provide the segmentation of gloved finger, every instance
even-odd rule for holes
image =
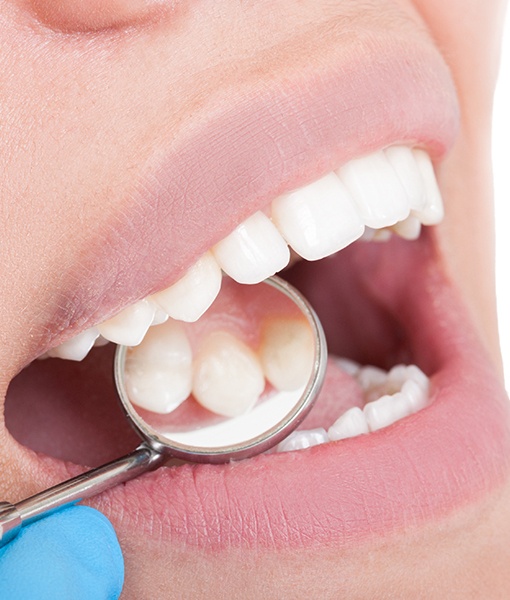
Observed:
[[[0,598],[12,600],[113,600],[119,597],[122,587],[124,575],[123,558],[114,529],[109,521],[99,512],[86,506],[71,506],[23,528],[13,541],[0,550]]]

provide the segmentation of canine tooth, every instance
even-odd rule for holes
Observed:
[[[367,403],[364,407],[363,411],[365,415],[370,432],[373,432],[388,426],[413,413],[410,401],[403,393],[399,392],[392,395],[386,395],[372,402]]]
[[[302,319],[277,317],[268,319],[262,324],[261,341],[258,352],[261,364],[267,380],[277,389],[281,391],[293,391],[306,384],[312,370],[314,358],[314,340],[309,325]]]
[[[132,346],[138,345],[144,337],[154,318],[155,308],[152,303],[144,299],[126,308],[110,319],[98,325],[97,328],[102,336],[110,341],[121,345]]]
[[[182,403],[191,393],[192,375],[192,350],[183,326],[178,322],[170,320],[165,323],[150,329],[141,344],[129,350],[126,357],[125,374],[126,389],[129,397],[134,404],[153,412],[165,414],[170,412]]]
[[[405,191],[410,208],[414,210],[420,210],[424,208],[426,200],[425,192],[421,174],[414,155],[412,149],[406,146],[393,146],[384,150],[384,153],[397,175],[397,176]]]
[[[279,197],[272,204],[272,219],[288,243],[299,255],[308,260],[316,260],[332,254],[347,246],[362,235],[364,228],[353,201],[345,187],[334,173],[330,173],[311,184]]]
[[[99,331],[94,327],[84,331],[54,348],[50,349],[47,353],[47,356],[70,360],[79,361],[84,359],[94,344],[99,335]]]
[[[302,430],[293,432],[277,446],[276,451],[279,452],[284,452],[310,448],[310,447],[329,442],[327,434],[324,428],[318,428],[311,430]]]
[[[359,407],[352,407],[339,417],[328,430],[328,437],[330,441],[335,441],[369,433],[369,429],[365,415]]]
[[[444,209],[441,194],[437,182],[432,162],[428,154],[422,150],[414,149],[413,153],[415,157],[417,165],[421,175],[425,191],[426,202],[423,209],[414,211],[414,213],[424,225],[435,225],[441,222],[444,216]]]
[[[231,277],[239,283],[250,284],[258,283],[284,268],[290,260],[290,252],[279,231],[267,216],[261,212],[256,212],[237,227],[231,234],[215,245],[212,251],[220,267]]]
[[[355,201],[362,219],[367,226],[377,229],[393,225],[397,222],[403,220],[409,215],[410,209],[405,190],[396,173],[383,151],[379,151],[364,157],[351,160],[340,168],[337,172],[341,180],[345,184]]]
[[[248,412],[255,404],[265,388],[265,378],[257,356],[247,345],[229,333],[221,331],[216,331],[203,340],[196,356],[193,367],[193,381],[192,388],[194,397],[201,405],[215,413],[230,417],[237,416]]]
[[[187,271],[185,275],[170,287],[153,295],[152,300],[158,305],[172,318],[180,321],[193,322],[199,319],[211,305],[220,291],[222,278],[221,269],[211,252],[207,252]]]

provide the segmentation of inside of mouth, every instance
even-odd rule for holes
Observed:
[[[397,239],[382,244],[377,242],[358,242],[331,257],[315,262],[300,261],[282,275],[303,293],[317,312],[325,330],[330,355],[346,358],[362,365],[374,365],[387,370],[399,363],[421,365],[419,348],[412,347],[409,325],[399,318],[399,308],[388,302],[390,287],[400,287],[406,279],[406,273],[422,255],[416,248],[427,242],[427,235],[423,234],[418,242],[408,242]],[[96,466],[132,450],[139,442],[139,438],[124,417],[118,401],[112,374],[114,346],[110,344],[94,349],[84,361],[75,362],[52,359],[34,362],[14,379],[9,389],[6,401],[5,416],[7,428],[18,442],[38,452],[63,460],[89,466]],[[359,406],[360,388],[348,373],[332,373],[326,381],[327,403],[314,408],[303,424],[304,428],[316,427],[325,419],[338,416],[338,406]]]

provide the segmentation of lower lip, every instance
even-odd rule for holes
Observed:
[[[222,466],[189,465],[156,471],[111,492],[93,503],[123,528],[136,521],[138,533],[150,537],[156,527],[162,538],[176,543],[211,549],[235,547],[299,548],[319,544],[351,545],[370,535],[387,533],[397,528],[413,526],[446,515],[454,509],[483,497],[507,477],[510,464],[510,440],[508,400],[491,364],[475,335],[455,291],[431,264],[426,246],[417,244],[419,257],[411,270],[405,270],[418,285],[410,283],[398,290],[403,319],[415,348],[427,349],[419,353],[419,362],[432,373],[433,399],[427,409],[377,433],[290,453],[260,456],[250,460]],[[387,301],[399,286],[391,285],[382,295]]]

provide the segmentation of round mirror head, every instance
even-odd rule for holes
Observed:
[[[173,457],[200,462],[222,462],[249,457],[269,449],[293,431],[309,411],[320,389],[324,377],[327,354],[324,333],[316,315],[303,297],[287,283],[275,277],[255,285],[241,285],[225,277],[218,297],[201,318],[191,324],[170,319],[151,328],[140,345],[132,348],[123,346],[117,348],[115,360],[115,379],[123,408],[136,430],[152,447]]]

